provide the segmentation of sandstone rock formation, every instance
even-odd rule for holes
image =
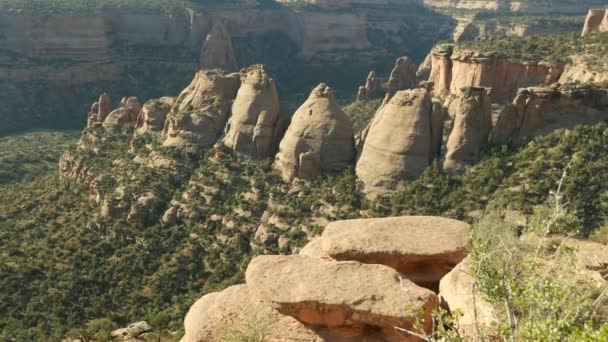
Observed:
[[[147,132],[157,132],[162,131],[168,114],[176,99],[172,97],[161,97],[163,98],[151,100],[145,103],[137,119],[136,126],[137,128],[136,133],[141,134]]]
[[[413,88],[417,86],[417,70],[418,68],[414,62],[407,57],[399,57],[396,61],[394,67],[391,72],[388,83],[387,88],[387,93],[392,95],[400,90],[404,90]]]
[[[380,97],[383,95],[382,80],[376,76],[375,71],[370,71],[367,78],[364,86],[359,87],[357,95],[357,101],[363,101]]]
[[[124,106],[122,106],[109,113],[103,121],[103,126],[106,130],[111,131],[118,129],[125,126],[130,126],[135,125],[138,116],[139,116],[141,109],[138,99],[135,97],[130,97],[126,99]]]
[[[592,124],[608,118],[608,114],[604,109],[608,104],[608,89],[597,87],[566,84],[558,87],[533,87],[520,89],[515,99],[500,112],[495,126],[492,132],[492,142],[499,144],[510,143],[519,143],[538,135],[545,134],[560,128],[571,128],[580,124]]]
[[[257,297],[269,302],[282,314],[291,316],[306,324],[317,326],[342,327],[355,327],[368,326],[380,328],[386,336],[396,336],[395,327],[413,329],[414,318],[403,308],[410,308],[415,312],[421,309],[428,329],[430,322],[430,310],[437,306],[437,298],[433,292],[422,288],[407,280],[401,278],[397,272],[387,266],[366,264],[350,261],[326,261],[299,255],[285,256],[259,256],[253,259],[247,268],[246,281],[250,289]],[[406,290],[409,295],[403,294],[402,285]]]
[[[108,94],[104,93],[100,95],[98,103],[98,113],[99,119],[102,123],[111,111],[111,100]]]
[[[422,80],[428,80],[430,76],[431,72],[432,64],[432,54],[430,51],[425,57],[425,58],[418,68],[416,74],[417,79]]]
[[[465,167],[479,160],[482,147],[487,143],[490,132],[492,128],[490,89],[486,88],[466,87],[461,89],[461,93],[456,101],[454,109],[454,113],[451,113],[454,119],[451,131],[446,144],[445,155],[443,166],[446,172],[454,173],[463,171]]]
[[[457,95],[462,87],[491,87],[494,98],[503,98],[514,95],[519,88],[533,86],[547,86],[558,81],[563,71],[563,66],[552,65],[541,62],[515,62],[504,59],[499,54],[457,49],[450,45],[441,45],[432,50],[432,69],[430,79],[435,85],[434,91],[439,94],[450,94]]]
[[[364,185],[364,191],[372,196],[398,188],[402,181],[419,176],[434,158],[438,157],[432,148],[441,142],[432,142],[439,136],[433,132],[441,129],[439,124],[443,125],[443,121],[434,118],[439,113],[433,113],[433,106],[430,94],[424,89],[418,88],[398,92],[378,110],[370,124],[356,168],[357,175]]]
[[[601,58],[594,59],[584,52],[579,54],[571,55],[568,62],[565,67],[563,72],[560,77],[559,83],[594,83],[602,84],[608,82],[608,60]]]
[[[478,340],[478,329],[483,333],[490,331],[498,322],[497,316],[492,304],[485,299],[483,294],[475,285],[476,282],[473,269],[471,269],[472,263],[471,257],[469,256],[452,270],[440,281],[439,290],[441,300],[446,303],[451,312],[460,311],[461,315],[457,320],[459,333],[467,339]]]
[[[326,84],[321,84],[313,89],[309,97],[295,113],[289,126],[279,146],[279,150],[275,160],[275,165],[285,180],[290,181],[296,178],[309,178],[321,173],[342,171],[352,165],[355,159],[354,136],[352,124],[347,116],[342,110],[338,104],[331,89]]]
[[[237,285],[228,288],[221,292],[216,292],[205,295],[190,308],[184,322],[185,332],[181,342],[196,342],[221,341],[226,335],[233,334],[245,329],[248,324],[254,324],[259,330],[264,332],[269,341],[276,341],[301,340],[317,342],[324,340],[306,326],[290,316],[282,316],[275,312],[272,307],[252,296],[247,285]]]
[[[194,146],[207,147],[213,145],[222,133],[229,115],[231,101],[234,97],[239,86],[239,74],[225,74],[215,70],[202,70],[197,73],[188,87],[180,94],[167,118],[163,131],[166,137],[163,146],[184,146],[189,144]]]
[[[589,10],[587,14],[581,36],[585,36],[593,32],[604,32],[608,31],[608,10],[605,8],[594,8]]]
[[[276,135],[275,128],[279,115],[279,100],[274,80],[268,75],[264,66],[256,65],[247,69],[241,76],[241,85],[232,106],[232,118],[230,119],[229,130],[224,140],[225,145],[241,154],[256,158],[269,158],[276,148],[274,139]]]
[[[230,34],[225,26],[222,22],[218,22],[213,27],[211,31],[207,36],[201,51],[200,64],[200,69],[220,69],[226,71],[234,71],[238,68]]]

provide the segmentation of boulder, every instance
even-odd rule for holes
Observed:
[[[298,255],[284,256],[273,256],[265,255],[254,258],[250,263],[246,272],[246,282],[252,293],[258,298],[272,304],[279,313],[291,316],[304,323],[315,326],[342,327],[358,327],[364,326],[375,327],[388,336],[396,336],[395,326],[412,330],[416,318],[413,313],[421,312],[421,318],[428,329],[431,323],[430,317],[431,311],[438,306],[438,299],[432,291],[419,287],[406,279],[402,279],[396,271],[383,265],[373,265],[350,261],[346,262],[328,261]]]
[[[137,337],[143,334],[153,331],[153,328],[145,321],[141,321],[139,322],[133,323],[124,328],[119,329],[112,331],[110,335],[115,338],[126,340],[132,339]]]
[[[446,172],[452,173],[456,173],[464,171],[465,167],[478,161],[480,157],[481,150],[487,144],[490,131],[492,127],[490,88],[465,87],[461,89],[461,93],[456,101],[451,114],[454,119],[451,131],[446,144],[446,150],[445,159],[443,165]]]
[[[468,340],[474,341],[479,340],[480,335],[483,336],[487,333],[492,331],[494,327],[498,322],[493,305],[484,299],[484,295],[475,285],[476,281],[471,267],[473,263],[470,256],[466,258],[444,277],[440,280],[439,291],[442,300],[448,307],[452,311],[459,311],[462,315],[457,319],[459,333]]]
[[[222,133],[229,115],[231,101],[234,97],[239,86],[239,74],[225,74],[215,70],[203,70],[198,72],[191,83],[179,96],[167,117],[163,131],[165,137],[164,146],[181,146],[192,145],[202,147],[209,147],[213,145]]]
[[[200,59],[200,69],[220,69],[226,71],[233,71],[237,70],[237,64],[230,34],[225,26],[222,22],[217,22],[207,36],[202,48]]]
[[[464,222],[447,218],[426,216],[404,216],[398,217],[346,220],[329,223],[325,229],[320,240],[320,248],[313,246],[308,249],[310,255],[318,255],[327,256],[340,261],[350,260],[370,264],[380,264],[388,266],[403,274],[406,278],[421,286],[436,288],[440,279],[466,257],[469,241],[470,225]]]
[[[127,98],[124,98],[124,105],[116,109],[108,114],[103,121],[103,126],[106,130],[111,131],[118,129],[125,126],[130,126],[135,125],[136,122],[141,110],[141,107],[137,98],[138,97],[131,97]]]
[[[251,295],[247,285],[237,285],[228,288],[221,292],[216,292],[205,295],[194,304],[187,313],[184,323],[185,333],[180,342],[204,342],[221,341],[230,336],[236,336],[240,332],[249,330],[253,327],[261,334],[265,336],[265,341],[273,342],[288,341],[306,341],[319,342],[325,340],[320,337],[310,328],[299,322],[292,317],[280,315],[269,306]]]
[[[339,172],[353,165],[355,157],[354,136],[352,124],[335,99],[333,92],[326,84],[319,84],[311,93],[309,97],[301,107],[296,111],[288,128],[279,146],[279,150],[275,160],[275,167],[279,170],[286,181],[291,181],[295,178],[310,178],[319,174],[329,172]]]
[[[439,135],[433,135],[433,126],[437,126],[438,119],[434,117],[431,96],[425,89],[418,88],[410,90],[399,91],[387,102],[383,104],[373,118],[364,140],[361,154],[356,167],[357,175],[364,185],[364,190],[368,195],[373,196],[396,189],[404,180],[418,177],[430,164],[437,156],[432,149],[439,142],[433,142],[433,138],[438,139]]]
[[[232,116],[227,134],[224,139],[224,144],[239,153],[254,158],[264,158],[269,157],[273,154],[276,147],[273,146],[275,135],[275,126],[279,117],[279,101],[275,83],[269,76],[263,65],[254,65],[243,72],[241,78],[241,85],[232,106]]]
[[[394,67],[391,72],[388,83],[387,88],[387,93],[392,95],[400,90],[412,89],[411,88],[417,87],[417,67],[415,63],[407,57],[399,57],[396,61]]]
[[[137,127],[136,133],[141,134],[148,132],[158,132],[163,130],[167,115],[175,101],[175,98],[171,97],[163,97],[159,99],[150,100],[145,103],[137,119],[136,127]]]

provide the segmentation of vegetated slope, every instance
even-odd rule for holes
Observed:
[[[417,180],[411,182],[401,191],[372,202],[363,199],[353,171],[287,186],[272,169],[270,161],[242,161],[220,148],[189,155],[177,150],[167,153],[181,153],[188,162],[180,176],[164,175],[134,161],[126,139],[117,138],[101,146],[107,162],[96,161],[97,172],[103,172],[125,185],[127,194],[138,186],[140,191],[153,188],[165,198],[187,198],[188,205],[205,209],[199,219],[187,224],[162,225],[155,220],[143,226],[98,215],[99,205],[92,200],[86,187],[59,178],[54,171],[30,181],[5,185],[0,192],[0,236],[4,248],[0,256],[0,339],[35,340],[57,340],[71,329],[95,325],[101,317],[107,323],[104,327],[146,319],[159,331],[180,329],[185,312],[191,303],[203,294],[242,281],[244,268],[252,254],[263,252],[292,252],[304,243],[308,235],[320,231],[326,221],[364,216],[381,216],[406,214],[447,216],[472,221],[488,204],[502,205],[525,214],[532,213],[547,202],[550,191],[555,189],[564,169],[569,167],[562,194],[568,200],[574,228],[581,228],[581,235],[586,235],[604,224],[608,191],[608,179],[604,171],[608,166],[608,123],[599,123],[541,137],[521,148],[494,147],[487,152],[484,160],[461,176],[448,176],[437,167],[431,167]],[[260,216],[265,210],[289,225],[288,229],[268,224],[267,231],[277,236],[262,245],[251,244],[256,238],[253,232],[260,223]],[[287,247],[278,243],[283,236],[291,240]],[[154,144],[152,136],[147,144]]]

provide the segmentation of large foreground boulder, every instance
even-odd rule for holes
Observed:
[[[395,327],[413,329],[416,314],[421,312],[426,328],[430,328],[430,313],[438,304],[437,297],[432,291],[419,287],[406,279],[402,279],[397,271],[382,265],[373,265],[350,261],[345,262],[327,261],[298,255],[284,256],[276,256],[258,256],[251,261],[246,272],[246,281],[251,291],[259,298],[270,303],[282,314],[291,316],[309,325],[334,327],[349,326],[369,326],[379,328],[387,336],[396,336]]]
[[[279,100],[274,80],[268,74],[263,65],[254,65],[247,69],[241,76],[241,85],[232,106],[232,116],[229,130],[224,140],[224,144],[239,153],[254,158],[263,158],[268,157],[274,152],[275,126],[279,117]]]
[[[339,106],[330,87],[324,84],[319,84],[311,93],[309,97],[301,107],[296,111],[288,128],[279,146],[279,151],[275,160],[275,167],[279,170],[286,181],[290,181],[296,178],[307,179],[326,172],[339,172],[353,165],[355,157],[354,136],[352,125],[348,117]]]
[[[440,139],[440,135],[433,134],[433,131],[440,131],[443,124],[443,117],[439,118],[433,117],[444,114],[432,112],[434,108],[430,94],[424,89],[419,88],[397,92],[387,103],[382,106],[374,116],[367,132],[360,157],[356,167],[357,175],[364,185],[364,191],[369,195],[374,196],[392,190],[397,189],[404,180],[418,177],[438,155],[433,149],[440,144],[436,139]]]
[[[483,293],[476,286],[475,274],[472,268],[472,262],[471,257],[467,257],[464,261],[459,264],[440,281],[439,291],[441,298],[452,312],[459,311],[461,315],[457,318],[459,333],[466,338],[475,341],[480,337],[493,330],[498,321],[493,305],[486,300]]]
[[[268,341],[310,341],[315,342],[324,340],[312,330],[292,317],[280,315],[267,304],[251,296],[247,285],[237,285],[228,288],[221,292],[216,292],[205,295],[191,307],[184,321],[185,333],[181,342],[219,342],[230,336],[236,336],[240,333],[244,333],[248,330],[255,329],[266,337]]]
[[[320,239],[320,254],[338,260],[353,260],[370,264],[380,264],[388,266],[400,272],[408,279],[422,286],[436,288],[440,279],[465,258],[468,253],[467,248],[470,240],[469,236],[470,226],[464,222],[448,218],[425,216],[404,216],[398,217],[346,220],[330,223],[325,229]],[[314,253],[314,247],[308,247],[310,252]]]
[[[240,82],[238,74],[225,74],[216,70],[203,70],[198,72],[189,86],[181,92],[167,118],[163,132],[165,136],[164,146],[183,146],[190,145],[202,147],[208,147],[214,144],[222,133],[229,115],[231,102],[236,94]]]
[[[446,153],[443,165],[445,170],[450,173],[456,173],[464,171],[465,167],[479,161],[481,150],[487,144],[492,125],[490,88],[466,87],[461,89],[461,93],[456,101],[454,106],[450,106],[452,111],[453,123],[452,129],[446,144]]]

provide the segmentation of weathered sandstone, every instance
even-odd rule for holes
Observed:
[[[455,312],[459,310],[461,314],[457,319],[459,333],[466,338],[473,340],[477,340],[479,336],[478,329],[482,334],[489,332],[499,322],[492,304],[487,301],[484,294],[475,285],[476,281],[474,271],[472,268],[472,258],[469,256],[440,280],[439,291],[442,302],[446,303],[450,311]]]
[[[450,93],[456,95],[462,87],[491,87],[494,98],[503,98],[514,95],[518,89],[524,87],[549,85],[558,81],[563,70],[563,66],[546,64],[542,62],[516,62],[507,60],[495,53],[485,53],[469,50],[460,50],[448,45],[435,48],[432,53],[432,69],[430,79],[434,84],[434,91],[440,94]]]
[[[226,71],[233,71],[237,70],[237,64],[230,34],[222,22],[218,22],[213,27],[211,31],[207,36],[206,40],[202,48],[200,60],[200,67],[203,69],[220,69]]]
[[[581,36],[587,35],[593,32],[603,32],[608,31],[608,11],[604,8],[594,8],[589,10],[587,14]]]
[[[443,166],[447,172],[454,173],[463,171],[466,166],[476,162],[479,160],[482,147],[486,145],[492,126],[490,89],[486,88],[466,87],[461,89],[461,93],[455,103],[454,110],[451,114],[454,119],[451,131],[446,144],[445,155]]]
[[[356,167],[357,176],[364,184],[366,194],[374,195],[396,189],[404,180],[414,178],[420,175],[438,155],[434,154],[433,148],[439,142],[433,142],[433,138],[439,138],[437,134],[433,135],[433,128],[439,130],[439,120],[434,118],[433,105],[430,94],[423,88],[399,91],[387,102],[382,106],[374,116],[365,137],[362,151]]]
[[[224,140],[225,145],[242,154],[255,158],[261,158],[270,157],[276,147],[273,145],[276,134],[275,127],[279,118],[279,100],[274,80],[268,75],[264,66],[256,65],[247,69],[241,76],[241,85],[232,106],[232,115],[229,125],[229,130]]]
[[[359,87],[356,100],[359,101],[363,101],[380,97],[383,95],[382,80],[378,77],[374,71],[370,71],[367,78],[364,86]]]
[[[338,104],[331,89],[326,84],[319,84],[311,93],[309,97],[295,113],[289,126],[279,146],[279,151],[275,160],[275,165],[285,180],[290,181],[296,178],[309,178],[322,173],[342,171],[352,165],[355,158],[354,137],[352,124],[347,116],[342,110]]]
[[[418,67],[416,65],[409,57],[399,57],[396,61],[394,67],[391,72],[388,83],[387,88],[387,92],[392,95],[400,90],[404,90],[413,88],[417,86],[417,71]]]
[[[337,260],[352,260],[370,264],[380,264],[388,266],[403,274],[406,278],[422,286],[436,286],[441,278],[468,255],[467,249],[470,227],[467,223],[447,218],[424,216],[404,216],[398,217],[348,220],[332,222],[325,229],[319,241],[314,243],[305,254],[327,256]],[[320,244],[320,252],[316,252],[317,248]]]
[[[394,326],[412,329],[413,317],[407,313],[408,308],[415,312],[421,310],[427,329],[429,325],[430,311],[438,305],[436,295],[431,291],[417,286],[408,280],[400,279],[400,275],[392,269],[383,265],[373,265],[350,261],[344,262],[327,261],[303,256],[294,255],[290,256],[258,256],[251,261],[246,272],[247,285],[256,297],[269,302],[282,314],[291,316],[307,324],[333,327],[348,326],[371,326],[381,328],[384,333],[390,336],[395,336]]]
[[[208,147],[214,144],[222,133],[229,115],[231,101],[234,97],[239,86],[239,74],[224,74],[216,70],[203,70],[198,72],[188,87],[180,94],[167,118],[163,131],[166,138],[163,145],[168,146],[183,146],[189,144],[202,147]]]
[[[162,131],[167,116],[176,99],[172,97],[165,97],[147,101],[143,106],[139,116],[138,116],[136,125],[137,127],[136,133],[141,134],[147,132],[157,132]]]
[[[125,100],[125,104],[122,106],[109,113],[103,121],[103,126],[106,130],[111,131],[115,130],[121,127],[127,126],[131,126],[135,125],[138,116],[139,116],[141,109],[138,99],[135,97],[130,97]]]
[[[589,86],[570,85],[566,84],[558,87],[533,87],[520,89],[515,99],[501,111],[492,133],[492,141],[499,144],[508,143],[519,143],[538,135],[545,134],[560,128],[571,128],[580,124],[592,124],[608,118],[608,113],[604,110],[608,105],[608,89]]]

